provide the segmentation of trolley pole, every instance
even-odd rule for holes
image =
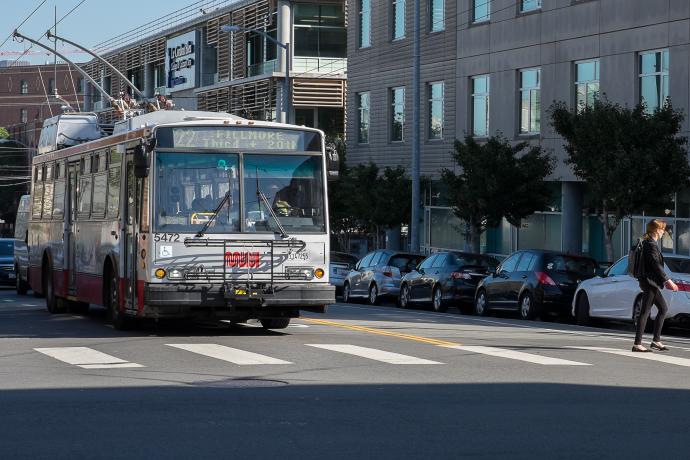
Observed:
[[[420,235],[419,214],[420,192],[420,90],[420,0],[414,0],[413,5],[413,63],[412,86],[412,96],[413,100],[412,109],[412,154],[411,177],[412,182],[411,213],[409,232],[410,252],[419,252],[420,248]]]

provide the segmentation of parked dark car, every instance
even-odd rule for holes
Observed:
[[[424,255],[401,252],[390,250],[378,250],[369,253],[357,262],[354,270],[350,272],[345,280],[343,288],[343,301],[347,302],[355,298],[366,298],[370,304],[374,305],[378,303],[382,297],[397,298],[399,294],[400,282],[403,276],[415,268],[425,257]]]
[[[404,308],[414,304],[427,305],[431,304],[435,311],[446,311],[449,304],[456,303],[463,312],[468,312],[467,305],[472,306],[477,285],[490,271],[494,271],[499,264],[498,260],[491,256],[459,252],[440,252],[431,255],[421,262],[417,268],[403,277],[400,290],[399,305]]]
[[[336,289],[336,294],[341,294],[345,279],[350,272],[355,266],[358,260],[357,257],[346,253],[331,251],[330,254],[330,269],[329,278],[330,284],[334,285]]]
[[[491,310],[517,310],[522,319],[532,319],[543,313],[569,314],[574,294],[579,283],[596,275],[598,268],[597,262],[590,257],[567,254],[553,251],[533,250],[524,250],[513,253],[500,264],[495,273],[491,274],[482,280],[478,285],[475,300],[475,311],[477,315],[485,315]]]
[[[14,238],[0,238],[0,284],[5,285],[14,286],[16,283],[16,275],[14,265]]]

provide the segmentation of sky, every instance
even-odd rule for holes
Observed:
[[[97,44],[155,20],[182,8],[188,8],[188,14],[195,13],[202,7],[210,11],[221,5],[225,5],[229,0],[86,0],[58,25],[57,34],[89,48]],[[4,41],[37,6],[42,5],[19,29],[21,33],[36,40],[53,25],[56,6],[58,20],[83,0],[44,0],[12,0],[2,0],[2,15],[0,15],[0,44]],[[12,37],[0,47],[0,60],[16,60],[17,54],[25,50],[26,44],[14,42]],[[82,62],[90,60],[85,53],[70,53],[74,48],[70,46],[63,47],[59,42],[57,51],[68,51],[67,57],[76,62]],[[34,63],[53,63],[53,55],[33,54],[20,58]],[[44,37],[41,42],[50,44]]]

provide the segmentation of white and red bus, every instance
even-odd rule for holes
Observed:
[[[116,123],[111,134],[102,133],[94,114],[65,114],[45,122],[37,155],[32,162],[31,205],[27,242],[29,249],[28,283],[35,292],[45,296],[48,312],[58,313],[68,308],[83,310],[92,304],[105,306],[116,329],[126,328],[133,318],[163,318],[186,317],[238,321],[258,319],[265,328],[283,328],[303,310],[322,311],[335,300],[334,288],[329,283],[329,241],[327,179],[334,162],[327,160],[323,133],[317,129],[260,121],[250,121],[227,114],[189,111],[155,111]]]

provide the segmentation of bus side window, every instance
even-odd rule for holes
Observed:
[[[118,164],[114,166],[111,162],[111,166],[108,172],[108,186],[107,209],[107,213],[108,217],[113,218],[119,217],[120,186],[121,176],[121,166]]]
[[[42,167],[36,165],[35,171],[35,175],[34,186],[31,194],[32,198],[32,218],[36,219],[40,219],[42,215],[43,195],[43,188]]]
[[[101,172],[93,175],[93,188],[92,209],[91,216],[101,218],[105,217],[107,184],[107,173]]]
[[[44,188],[43,209],[42,216],[43,220],[50,219],[52,218],[53,206],[53,195],[54,191],[53,172],[53,165],[47,165],[44,171]]]
[[[79,183],[77,204],[78,202],[78,217],[88,217],[90,212],[91,207],[92,191],[92,177],[89,175],[85,175],[80,178]]]

